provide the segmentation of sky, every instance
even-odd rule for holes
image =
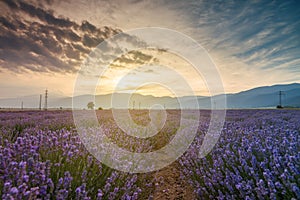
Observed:
[[[35,1],[31,0],[23,1],[1,0],[0,8],[0,98],[10,98],[43,93],[46,88],[53,94],[67,96],[72,96],[78,72],[90,53],[102,42],[119,33],[145,27],[159,27],[171,29],[189,36],[206,50],[219,72],[226,93],[234,93],[260,86],[300,82],[300,1],[251,1],[165,0],[68,0],[64,1],[54,0]],[[124,82],[121,92],[126,92],[138,87],[140,93],[158,96],[172,95],[166,88],[143,85],[141,80],[151,79],[155,81],[164,80],[163,84],[175,86],[180,91],[185,90],[169,69],[176,66],[179,74],[191,85],[197,95],[209,95],[205,82],[205,77],[199,76],[195,77],[191,65],[176,55],[167,52],[159,54],[143,49],[140,53],[132,52],[115,61],[119,66],[108,69],[105,74],[99,75],[100,80],[96,92],[102,94],[113,92],[120,79]],[[133,70],[127,59],[140,58],[140,66]],[[171,68],[159,67],[165,64]]]

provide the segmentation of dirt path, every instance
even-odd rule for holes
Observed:
[[[176,162],[166,167],[159,171],[154,174],[156,180],[155,185],[155,190],[153,195],[153,199],[156,200],[191,200],[196,199],[193,189],[186,180],[182,180],[180,177],[180,167],[179,163]]]

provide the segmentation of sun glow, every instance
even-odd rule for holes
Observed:
[[[133,59],[137,52],[130,52],[111,63],[99,79],[99,80],[96,90],[96,94],[101,94],[117,92],[118,93],[138,93],[143,95],[164,96],[180,96],[195,95],[208,96],[210,95],[205,84],[205,82],[198,71],[189,63],[181,57],[173,53],[166,51],[151,49],[139,50],[139,54]],[[142,63],[141,59],[137,56],[143,57],[148,56],[149,59]],[[155,84],[144,85],[144,81],[153,83]],[[191,88],[190,90],[184,87],[187,86]],[[193,91],[192,95],[190,91]]]

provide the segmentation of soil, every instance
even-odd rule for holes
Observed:
[[[155,186],[155,190],[153,196],[153,200],[191,200],[196,199],[196,195],[195,194],[192,187],[190,186],[188,182],[180,177],[180,166],[178,162],[174,162],[174,163],[166,167],[155,173],[154,174]]]

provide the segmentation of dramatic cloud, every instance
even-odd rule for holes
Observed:
[[[132,51],[125,55],[120,56],[122,57],[116,59],[115,62],[123,64],[126,66],[127,65],[131,65],[129,64],[136,65],[143,65],[149,62],[153,57],[153,56],[145,54],[140,51]]]
[[[76,0],[71,2],[54,2],[55,11],[76,20],[81,21],[88,18],[91,23],[98,25],[109,24],[118,27],[125,31],[134,28],[148,27],[149,26],[170,28],[184,33],[190,36],[201,44],[204,48],[208,50],[221,72],[225,82],[230,83],[227,91],[239,91],[242,86],[244,90],[255,86],[278,83],[299,82],[300,78],[300,63],[299,59],[300,51],[299,45],[300,39],[300,24],[298,19],[300,18],[300,6],[298,1],[282,1],[278,0],[272,1],[267,0],[251,1],[241,1],[231,0],[223,2],[215,0],[210,1],[206,0],[155,0],[151,1],[145,0],[138,1],[128,0],[122,0],[100,1],[88,0],[84,1]],[[239,81],[239,84],[233,84]]]
[[[92,49],[100,43],[104,39],[120,32],[120,30],[107,27],[98,28],[87,21],[84,21],[80,24],[73,21],[67,18],[54,16],[54,12],[43,7],[29,2],[15,1],[6,0],[0,3],[3,11],[0,17],[1,28],[0,39],[0,51],[1,67],[13,71],[17,72],[29,70],[39,72],[67,72],[71,73],[77,70],[81,62]],[[46,1],[50,4],[52,2]]]
[[[100,42],[120,32],[136,28],[149,27],[160,27],[173,29],[186,34],[201,44],[209,53],[218,68],[223,80],[226,92],[236,92],[258,86],[296,82],[300,82],[300,6],[298,1],[263,0],[253,1],[244,1],[230,0],[226,1],[208,0],[97,0],[46,0],[42,1],[28,0],[1,0],[0,5],[0,72],[3,78],[9,73],[23,75],[34,73],[40,75],[54,72],[56,76],[75,75],[84,59]],[[119,58],[111,67],[116,71],[121,71],[136,61],[142,65],[149,62],[148,57],[141,54],[132,53]],[[132,81],[157,72],[150,67],[145,69],[137,69],[141,72],[132,71]],[[102,56],[107,59],[111,58],[113,54],[119,54],[121,50],[114,47],[108,46],[102,48],[106,53]],[[134,45],[143,47],[143,42],[129,36],[123,40]],[[70,94],[71,86],[63,92]],[[9,85],[3,80],[0,85]],[[168,78],[168,74],[164,74],[159,76]],[[113,72],[113,77],[118,76],[117,72]],[[152,57],[150,61],[155,61],[156,57]],[[107,80],[112,78],[107,74]],[[74,81],[69,77],[68,81]]]

